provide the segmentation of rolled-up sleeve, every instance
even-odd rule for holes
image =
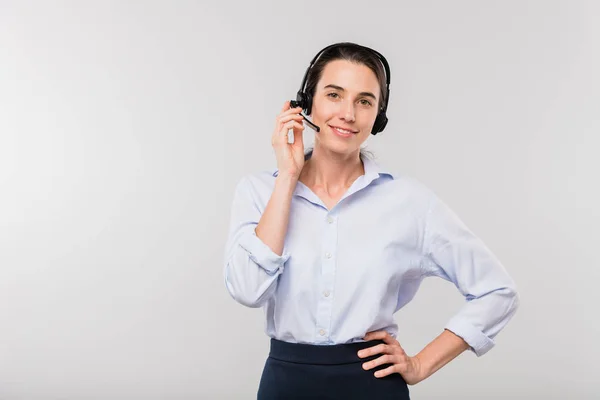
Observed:
[[[453,283],[466,299],[466,303],[445,327],[465,340],[476,355],[481,356],[495,346],[494,338],[505,326],[516,312],[519,304],[519,298],[515,284],[504,267],[496,257],[477,236],[473,234],[450,208],[434,195],[431,200],[427,216],[423,245],[424,252],[423,267],[425,276],[438,276]]]
[[[249,307],[260,307],[272,296],[276,288],[278,276],[282,273],[289,254],[284,250],[282,255],[278,255],[257,236],[255,230],[261,217],[262,213],[258,203],[258,195],[246,176],[237,184],[231,209],[229,232],[225,252],[224,278],[226,287],[230,295],[238,302]]]

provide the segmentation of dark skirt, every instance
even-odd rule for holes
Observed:
[[[391,364],[386,364],[370,370],[363,370],[362,363],[378,358],[382,354],[360,359],[356,353],[360,350],[383,342],[378,340],[374,341],[332,345],[316,345],[288,343],[271,338],[270,352],[263,370],[258,391],[257,400],[324,399],[342,399],[346,400],[357,399],[390,399],[405,400],[410,399],[408,386],[400,374],[395,373],[379,379],[373,375],[375,371],[387,368]]]

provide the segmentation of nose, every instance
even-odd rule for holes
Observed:
[[[354,122],[355,118],[355,114],[354,105],[351,101],[344,101],[341,108],[340,113],[340,119],[341,119],[348,122]]]

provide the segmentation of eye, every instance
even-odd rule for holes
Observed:
[[[368,106],[372,106],[372,103],[369,101],[365,99],[361,99],[360,101],[362,105]]]
[[[337,98],[339,97],[337,93],[334,92],[332,93],[327,94],[327,96],[333,98]]]

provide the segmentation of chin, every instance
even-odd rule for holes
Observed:
[[[353,144],[347,143],[342,142],[344,141],[339,141],[335,140],[328,140],[324,144],[322,140],[318,146],[333,153],[342,154],[351,154],[359,150],[360,148]]]

